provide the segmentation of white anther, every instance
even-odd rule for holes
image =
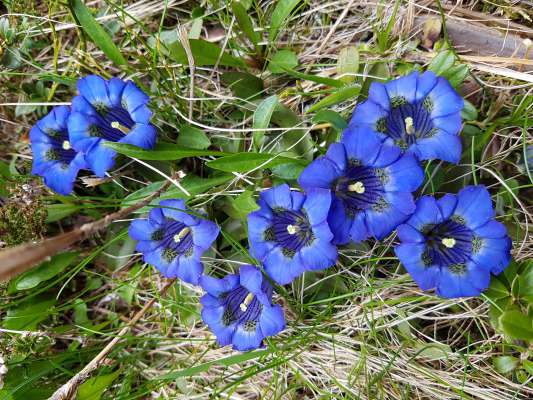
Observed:
[[[442,243],[445,247],[449,248],[453,248],[455,246],[456,242],[457,241],[453,238],[444,238],[442,239]]]
[[[365,187],[363,183],[364,182],[358,181],[354,183],[349,185],[348,187],[348,191],[353,192],[355,192],[359,194],[363,194],[365,191]]]
[[[240,305],[239,307],[242,312],[246,312],[249,305],[252,301],[254,297],[254,294],[252,293],[248,293],[248,294]]]
[[[300,227],[296,225],[287,225],[287,232],[291,235],[293,235],[299,232],[300,231]]]
[[[189,233],[191,229],[188,227],[184,227],[179,233],[174,235],[173,238],[176,243],[180,243],[183,238]]]
[[[407,134],[413,134],[415,133],[414,122],[412,117],[406,117],[404,121],[405,121],[405,129]]]
[[[117,121],[114,121],[110,123],[112,128],[120,130],[122,133],[127,134],[130,132],[130,129],[125,126],[124,126]]]
[[[71,149],[71,145],[69,141],[68,140],[64,140],[62,144],[62,148],[65,150],[69,150]]]

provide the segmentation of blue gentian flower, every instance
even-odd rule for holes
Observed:
[[[456,163],[460,160],[462,148],[459,134],[462,125],[461,112],[464,106],[463,100],[445,78],[436,76],[433,72],[427,71],[422,74],[415,72],[403,77],[385,83],[373,82],[370,87],[368,99],[356,107],[349,126],[344,137],[350,137],[356,134],[365,134],[370,130],[383,139],[398,146],[404,151],[415,154],[419,160],[441,159],[449,162]],[[343,142],[350,139],[343,138]]]
[[[398,235],[402,243],[395,248],[396,254],[412,277],[424,291],[435,287],[438,295],[449,298],[468,296],[476,296],[490,284],[490,273],[498,274],[506,268],[510,260],[511,241],[503,224],[494,220],[494,212],[489,194],[484,186],[466,186],[457,195],[447,194],[437,200],[431,196],[423,196],[417,202],[416,211],[406,223],[398,227]]]
[[[107,171],[114,166],[116,153],[115,151],[103,145],[107,141],[131,144],[146,149],[154,148],[156,138],[156,131],[154,126],[149,123],[152,113],[147,105],[150,98],[132,82],[114,78],[107,80],[95,75],[83,78],[78,81],[79,96],[75,97],[72,102],[72,112],[68,120],[68,130],[74,148],[85,153],[86,160],[94,173],[98,176],[103,177]]]
[[[287,183],[262,192],[258,202],[260,209],[248,215],[249,239],[253,256],[262,262],[266,271],[271,278],[280,284],[286,284],[307,270],[322,270],[335,264],[338,256],[336,247],[331,243],[333,236],[327,222],[327,218],[330,207],[331,197],[329,190],[319,189],[312,189],[305,194],[298,192],[291,192]]]
[[[64,106],[53,107],[50,113],[36,123],[29,132],[30,139],[33,156],[32,174],[42,176],[46,185],[56,192],[63,195],[67,195],[72,192],[74,183],[80,169],[87,168],[83,154],[77,152],[73,149],[67,133],[67,121],[70,111],[68,107]]]
[[[172,199],[159,202],[160,208],[153,208],[149,213],[148,219],[137,219],[132,222],[129,228],[129,236],[138,242],[135,249],[142,253],[144,261],[156,267],[165,277],[172,278],[177,277],[192,284],[198,284],[198,280],[203,271],[203,266],[201,262],[201,255],[210,247],[217,237],[219,232],[218,226],[213,222],[191,215],[187,209],[183,200]]]
[[[316,187],[332,190],[332,205],[327,219],[334,236],[334,244],[345,244],[350,241],[359,242],[371,236],[380,239],[384,238],[409,217],[415,209],[415,204],[411,193],[419,187],[424,178],[424,173],[415,157],[409,154],[402,154],[398,147],[384,144],[374,134],[353,136],[343,144],[339,143],[331,144],[325,156],[316,159],[304,169],[298,180],[300,184],[306,191]]]
[[[258,268],[250,265],[240,266],[239,274],[226,275],[223,279],[218,279],[204,275],[200,279],[200,285],[207,293],[200,300],[203,307],[202,312],[202,318],[216,336],[218,343],[222,346],[232,344],[234,348],[240,351],[248,351],[262,346],[263,340],[267,337],[275,335],[285,328],[285,322],[283,312],[280,306],[272,304],[272,296],[273,290],[271,286],[263,277]]]

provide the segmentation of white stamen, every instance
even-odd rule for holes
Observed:
[[[365,187],[363,183],[364,182],[358,181],[354,183],[349,185],[348,187],[348,191],[353,192],[355,192],[359,194],[363,194],[365,191]]]
[[[407,134],[413,134],[415,133],[414,122],[412,117],[406,117],[405,120],[405,129]]]
[[[254,297],[254,294],[252,293],[248,293],[248,294],[240,305],[240,309],[242,312],[246,312],[249,305],[252,301]]]
[[[287,225],[287,232],[291,235],[293,235],[300,231],[300,227],[296,225]]]
[[[120,130],[122,133],[127,134],[130,132],[130,129],[120,124],[120,122],[116,121],[111,122],[111,124],[112,128]]]
[[[173,238],[176,243],[180,243],[183,238],[189,233],[191,229],[189,227],[185,227],[177,234],[175,234]]]
[[[71,149],[71,145],[69,141],[68,140],[64,140],[62,144],[62,148],[65,150],[69,150]]]
[[[442,239],[442,243],[445,247],[449,248],[453,248],[455,246],[456,242],[457,241],[453,238],[444,238]]]

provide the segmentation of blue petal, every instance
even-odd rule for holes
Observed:
[[[385,83],[386,91],[387,89],[388,96],[391,100],[397,97],[402,97],[406,99],[408,103],[414,103],[417,88],[418,72],[416,71],[409,74]]]
[[[247,351],[259,348],[262,344],[263,336],[260,328],[258,323],[255,330],[251,331],[245,330],[243,325],[238,325],[234,333],[232,341],[233,345],[236,350],[243,351]]]
[[[174,220],[183,222],[187,226],[191,227],[199,224],[199,219],[189,214],[189,211],[188,211],[184,201],[180,199],[168,199],[160,202],[159,205],[161,208],[163,215]]]
[[[292,204],[291,209],[295,211],[300,211],[306,198],[306,197],[302,192],[292,191],[291,192],[291,200]]]
[[[462,126],[462,118],[460,113],[458,113],[436,118],[432,120],[434,127],[446,132],[447,133],[453,135],[458,135],[461,130]]]
[[[103,139],[90,135],[90,129],[92,125],[92,118],[82,113],[72,112],[69,117],[67,124],[69,136],[69,140],[73,148],[77,151],[87,152],[95,145]]]
[[[223,302],[224,301],[219,298],[207,293],[200,298],[200,303],[203,307],[208,308],[215,308],[223,306]],[[200,279],[200,283],[202,277],[203,279],[203,275]]]
[[[367,239],[371,234],[367,228],[366,219],[367,217],[365,212],[358,212],[353,220],[350,230],[350,237],[353,242],[358,243],[363,241]]]
[[[202,275],[204,267],[202,263],[195,258],[194,253],[191,257],[186,257],[183,255],[179,257],[179,263],[176,269],[171,272],[169,269],[168,273],[168,277],[178,277],[182,280],[186,282],[190,283],[194,285],[198,285],[200,276]]]
[[[461,158],[462,146],[460,137],[456,135],[452,135],[441,130],[436,133],[431,137],[418,139],[416,143],[411,146],[408,151],[413,153],[417,156],[419,160],[429,160],[438,159],[457,164]]]
[[[287,184],[283,184],[264,191],[260,194],[260,198],[267,203],[270,208],[276,208],[291,209],[292,205],[292,199],[290,193],[290,189]]]
[[[99,177],[104,177],[107,171],[108,171],[114,166],[117,153],[113,150],[104,146],[105,140],[100,140],[93,145],[85,154],[85,158],[91,170]]]
[[[220,346],[225,346],[231,344],[236,326],[234,324],[227,326],[223,325],[222,320],[223,315],[224,311],[224,307],[215,307],[217,308],[204,307],[201,314],[202,316],[202,320],[207,324],[210,329],[215,335]]]
[[[376,158],[371,165],[375,167],[384,167],[388,166],[398,160],[402,153],[401,149],[397,145],[393,144],[392,139],[386,139],[382,144]]]
[[[437,76],[431,71],[425,71],[423,74],[419,75],[417,82],[415,101],[418,102],[422,101],[427,95],[435,86],[437,83]]]
[[[112,105],[108,95],[107,83],[104,79],[99,76],[91,75],[84,78],[78,80],[77,86],[81,96],[83,96],[87,101],[93,105],[98,104],[102,104],[106,106],[111,107]]]
[[[475,263],[481,268],[497,275],[505,269],[509,265],[511,258],[510,252],[512,243],[509,237],[503,237],[501,238],[481,238],[481,247],[478,251],[472,252],[471,259]]]
[[[297,181],[304,190],[308,190],[312,188],[320,188],[329,189],[337,178],[340,176],[340,172],[328,158],[324,157],[320,157],[311,162],[301,173]]]
[[[390,99],[387,92],[385,85],[382,83],[374,81],[370,85],[369,90],[368,99],[377,104],[383,109],[390,112]]]
[[[376,131],[376,125],[379,120],[388,116],[388,111],[372,101],[368,100],[356,106],[356,108],[353,113],[347,129],[345,132],[354,130],[359,127],[362,128],[366,131]],[[342,143],[346,143],[343,139]]]
[[[507,230],[504,224],[494,220],[490,220],[485,224],[475,229],[474,230],[475,234],[480,237],[485,238],[502,238],[507,236]]]
[[[468,186],[462,189],[457,195],[457,203],[455,211],[455,214],[461,217],[466,221],[466,225],[471,229],[475,229],[483,225],[494,217],[494,212],[490,195],[486,188],[481,185],[477,186]]]
[[[292,259],[285,257],[279,247],[275,247],[268,255],[265,260],[264,263],[265,270],[270,277],[279,284],[284,285],[290,283],[296,277],[304,272],[304,267],[301,263],[300,258],[295,255]]]
[[[380,211],[373,209],[366,210],[366,225],[369,233],[377,239],[380,240],[384,238],[388,235],[399,225],[407,220],[410,215],[415,209],[414,201],[410,193],[398,192],[386,192],[384,197],[388,204],[388,207]]]
[[[151,240],[153,233],[159,228],[153,225],[149,220],[145,219],[135,219],[130,225],[128,231],[129,236],[133,239],[138,241],[143,240]]]
[[[402,242],[415,243],[421,243],[425,242],[425,238],[422,233],[417,230],[408,224],[403,224],[398,226],[397,230],[398,236]]]
[[[341,140],[345,147],[348,160],[358,160],[364,165],[371,166],[379,154],[381,147],[381,139],[374,133],[366,129],[354,129],[348,128],[344,133]]]
[[[444,220],[449,218],[454,212],[457,204],[457,196],[453,194],[446,194],[436,201],[439,208],[441,211],[442,217]]]
[[[425,249],[425,244],[415,244],[409,243],[407,244],[401,244],[395,247],[395,253],[413,279],[419,286],[423,290],[428,290],[434,288],[439,280],[440,274],[440,269],[435,266],[426,266],[422,260],[422,255]]]
[[[464,106],[464,100],[457,93],[445,78],[439,77],[435,86],[428,95],[434,105],[431,112],[431,117],[434,118],[460,112]]]
[[[239,270],[240,278],[240,284],[250,292],[253,293],[258,293],[262,292],[261,285],[262,287],[263,277],[261,272],[258,268],[251,265],[242,265]]]
[[[132,130],[118,142],[123,143],[134,145],[140,147],[144,149],[151,149],[155,146],[157,134],[155,127],[152,125],[140,124],[136,124]]]
[[[135,250],[143,254],[155,251],[155,250],[163,245],[161,241],[156,241],[149,239],[151,240],[139,240],[135,246]]]
[[[277,334],[285,329],[285,320],[282,308],[278,305],[275,305],[271,307],[263,307],[259,320],[259,324],[263,337],[273,336]]]
[[[122,100],[125,104],[127,109],[131,115],[132,119],[137,123],[148,123],[151,117],[152,113],[146,106],[150,98],[132,82],[128,81],[123,91],[122,96]]]
[[[409,191],[412,192],[419,188],[424,180],[424,172],[416,158],[406,153],[404,156],[400,157],[397,161],[385,168],[388,178],[384,186],[386,191],[401,191],[405,192]]]
[[[331,193],[329,190],[317,188],[310,188],[307,192],[305,201],[302,208],[304,209],[310,222],[311,226],[316,226],[314,225],[320,224],[327,220],[330,208],[331,202]]]
[[[239,275],[231,274],[226,276],[222,279],[218,279],[207,275],[202,275],[199,280],[200,286],[208,293],[213,296],[217,297],[235,288],[239,285]]]
[[[336,246],[332,245],[331,242],[321,239],[315,239],[311,245],[302,247],[299,253],[304,269],[313,271],[326,269],[334,265],[337,261],[338,255]]]
[[[108,91],[109,97],[112,107],[122,107],[121,101],[123,92],[126,85],[126,82],[118,78],[111,78],[108,82]]]
[[[157,224],[161,224],[166,221],[161,208],[152,208],[149,213],[149,219],[152,223]]]
[[[50,188],[56,192],[63,195],[67,195],[71,193],[73,189],[74,184],[79,168],[69,166],[65,169],[63,164],[59,162],[51,164],[47,170],[42,173],[44,180],[45,184]]]
[[[163,276],[167,277],[167,270],[174,270],[177,266],[178,262],[179,262],[177,257],[170,262],[168,262],[163,256],[164,247],[160,247],[151,252],[147,252],[143,254],[143,258],[145,262],[152,265],[158,269]]]
[[[425,225],[433,225],[443,221],[440,209],[437,204],[437,202],[434,197],[427,195],[418,199],[416,203],[416,210],[406,223],[412,226],[420,232]]]
[[[248,215],[248,236],[253,256],[262,261],[266,255],[274,248],[274,242],[266,241],[264,238],[264,233],[272,224],[271,222],[256,212],[254,212]]]
[[[340,245],[341,244],[347,244],[350,240],[350,229],[353,222],[353,218],[348,217],[345,211],[344,203],[340,200],[335,197],[332,200],[332,205],[328,217],[328,224],[334,236],[333,243]]]
[[[338,171],[344,171],[347,166],[347,159],[346,150],[343,144],[335,142],[330,145],[326,153],[326,158],[330,160],[335,166]]]
[[[97,116],[98,114],[92,105],[84,97],[80,95],[81,96],[76,96],[72,99],[71,106],[71,112],[81,113],[87,116]]]
[[[207,250],[211,246],[218,236],[220,229],[214,222],[206,220],[200,219],[200,222],[196,225],[191,227],[193,237],[193,241],[195,245],[202,249],[203,251]]]
[[[482,269],[472,262],[467,262],[465,273],[461,274],[453,273],[447,268],[442,268],[436,292],[440,296],[448,298],[453,298],[475,296],[479,296],[482,290],[486,289],[490,282],[490,272]]]

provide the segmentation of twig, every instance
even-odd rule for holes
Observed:
[[[142,308],[118,334],[112,341],[108,343],[102,351],[94,358],[79,372],[75,375],[66,383],[57,390],[48,400],[68,400],[74,398],[80,385],[87,380],[91,373],[97,369],[105,360],[114,347],[140,319],[148,309],[152,307],[157,298],[154,297]],[[169,288],[176,282],[176,279],[170,279],[160,291],[160,296],[164,295]]]
[[[149,204],[152,200],[156,198],[168,188],[171,182],[166,181],[161,188],[140,202],[129,207],[108,215],[100,220],[85,224],[69,232],[58,235],[54,237],[45,239],[32,243],[27,243],[0,251],[0,282],[5,281],[28,270],[38,263],[79,241],[81,241],[106,228],[109,224],[115,220],[121,219],[133,212]]]

